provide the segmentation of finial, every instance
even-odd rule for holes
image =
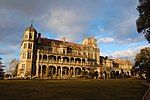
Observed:
[[[31,27],[33,27],[33,18],[31,21]]]

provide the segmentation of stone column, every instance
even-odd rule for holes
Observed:
[[[42,65],[41,67],[41,75],[40,75],[42,79]]]
[[[36,77],[39,77],[39,65],[37,63],[36,70]]]
[[[60,75],[61,73],[61,79],[62,77],[62,70],[63,68],[61,66],[61,71]]]
[[[57,67],[55,67],[55,75],[59,74],[57,72]]]
[[[75,66],[73,69],[73,75],[76,75],[75,70]]]

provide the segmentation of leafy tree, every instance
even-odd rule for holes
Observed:
[[[11,75],[16,76],[17,76],[18,67],[19,63],[19,60],[13,59],[9,64],[9,69],[8,70]]]
[[[142,33],[146,36],[145,37],[150,44],[150,0],[139,0],[139,4],[137,8],[137,9],[139,12],[139,17],[136,22],[137,28],[138,33]]]
[[[17,76],[18,70],[18,65],[20,64],[16,64],[14,71],[12,73],[13,76]]]
[[[146,75],[147,80],[149,83],[150,77],[150,47],[145,47],[147,48],[141,49],[140,53],[137,54],[135,60],[135,67],[140,70],[140,72],[147,74]]]

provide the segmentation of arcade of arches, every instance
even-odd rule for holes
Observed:
[[[40,78],[48,77],[51,78],[71,78],[80,76],[85,75],[86,72],[91,72],[89,71],[93,69],[93,67],[91,67],[91,64],[94,62],[89,62],[87,59],[87,58],[72,57],[52,55],[40,54],[39,54],[37,58],[38,61],[36,65],[36,76]]]

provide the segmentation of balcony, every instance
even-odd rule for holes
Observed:
[[[66,53],[54,51],[43,50],[39,50],[38,53],[43,53],[55,55],[61,55],[65,56],[78,57],[82,57],[86,58],[88,56],[86,55],[79,55],[71,53]]]

